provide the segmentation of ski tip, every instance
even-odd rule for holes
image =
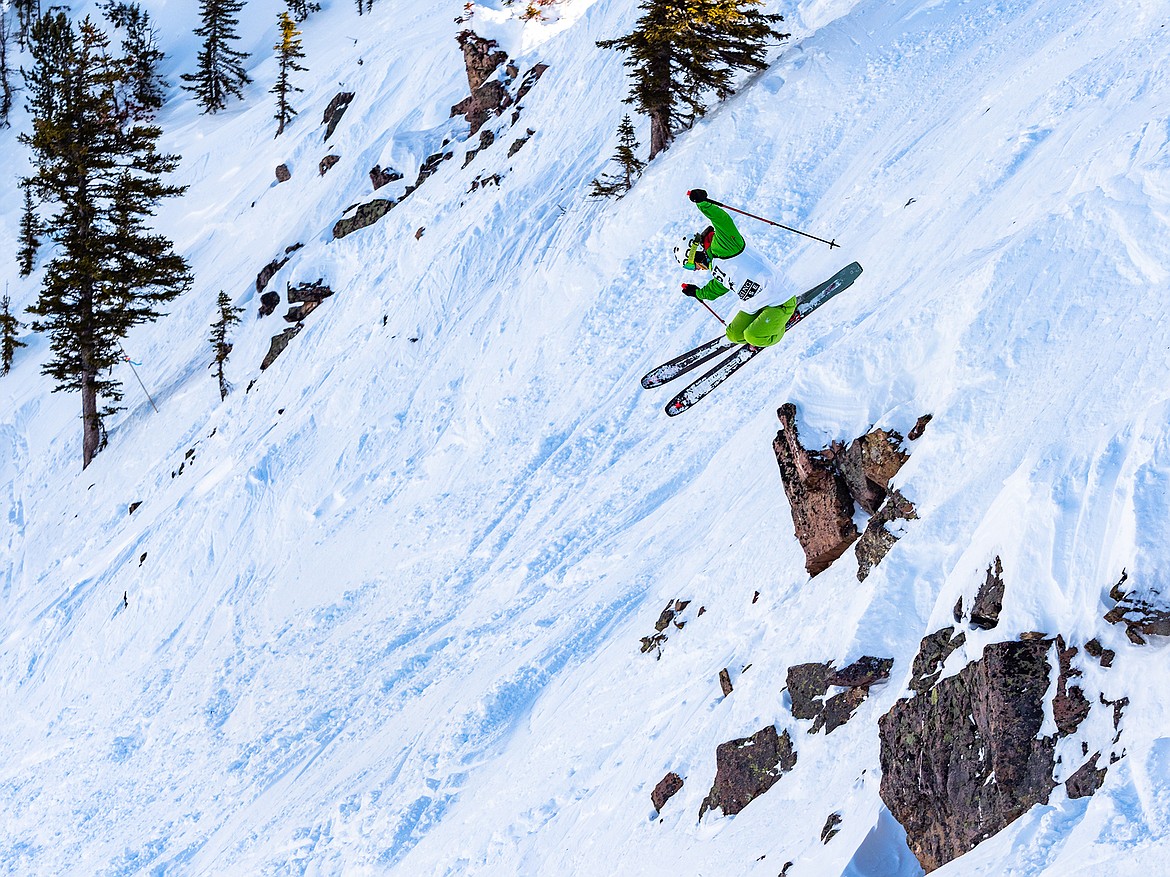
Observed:
[[[642,378],[641,383],[642,389],[650,389],[654,387],[654,383],[647,377]]]
[[[676,401],[672,401],[664,409],[668,417],[673,417],[686,410],[686,406],[681,404]]]

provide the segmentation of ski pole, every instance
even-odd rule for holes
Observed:
[[[798,234],[829,245],[830,249],[841,246],[835,243],[835,239],[830,241],[782,224],[748,212],[713,199],[707,198],[708,202],[740,214],[766,223],[784,230]]]
[[[147,389],[134,366],[134,364],[119,341],[119,346],[123,354],[124,359],[129,365],[137,380],[151,404],[156,413],[159,413],[157,406]]]

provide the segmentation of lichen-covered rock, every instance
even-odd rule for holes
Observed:
[[[766,792],[785,773],[795,766],[797,758],[787,731],[778,736],[774,726],[769,725],[749,737],[726,742],[718,746],[716,751],[717,771],[713,786],[700,807],[700,820],[707,810],[718,808],[726,815],[738,814],[753,800]]]
[[[815,719],[823,708],[822,698],[829,688],[828,678],[832,671],[832,662],[799,664],[789,667],[786,680],[791,704],[791,710],[794,717],[800,719]]]
[[[965,633],[956,633],[954,627],[947,627],[928,635],[921,640],[919,651],[912,664],[912,677],[908,687],[920,694],[930,689],[941,674],[942,667],[946,660],[954,651],[965,643],[966,637]]]
[[[395,202],[384,199],[377,199],[372,201],[359,205],[351,216],[344,217],[336,223],[333,229],[333,235],[335,239],[340,239],[355,231],[369,226],[375,223],[393,208]]]
[[[1050,683],[1051,670],[1047,658],[1051,640],[988,644],[981,659],[930,688],[926,694],[898,702],[879,722],[882,778],[880,791],[883,801],[907,833],[908,845],[928,873],[965,853],[1018,818],[1035,804],[1046,802],[1051,790],[1056,738],[1038,736],[1044,720],[1044,698]]]
[[[997,556],[987,570],[986,578],[978,591],[970,613],[970,624],[985,630],[993,629],[998,623],[1005,591],[1001,558]]]
[[[898,490],[891,490],[888,494],[881,508],[869,520],[865,530],[855,546],[855,552],[858,562],[857,579],[863,582],[873,568],[877,566],[899,539],[888,527],[896,521],[917,519],[917,512],[913,505]]]
[[[788,402],[777,411],[781,428],[773,443],[783,485],[790,504],[796,536],[806,555],[806,571],[812,576],[818,575],[842,554],[860,535],[853,520],[854,504],[846,483],[823,453],[806,449],[801,444],[795,421],[796,408]]]
[[[823,727],[827,735],[847,722],[858,708],[866,699],[868,695],[868,687],[855,687],[834,696],[825,701],[822,711],[817,716],[809,733],[818,733]]]
[[[346,92],[341,92],[330,101],[323,115],[322,124],[327,125],[324,140],[328,140],[354,97],[354,93]]]
[[[829,674],[826,681],[829,686],[855,687],[868,687],[888,680],[894,662],[892,658],[880,658],[872,656],[864,656],[846,667]]]
[[[652,803],[656,812],[661,812],[666,802],[683,788],[684,781],[676,772],[669,772],[656,786],[652,792],[651,797]]]

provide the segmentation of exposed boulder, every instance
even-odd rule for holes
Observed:
[[[749,737],[726,742],[718,746],[716,752],[717,772],[712,788],[700,807],[700,820],[707,810],[718,808],[726,815],[738,814],[753,800],[766,792],[784,774],[795,766],[797,758],[787,731],[778,736],[774,726],[769,725]]]
[[[879,722],[882,778],[880,792],[884,803],[906,831],[909,846],[928,873],[957,858],[1013,821],[1035,804],[1046,802],[1052,789],[1056,736],[1039,737],[1051,672],[1047,658],[1051,639],[988,644],[981,659],[930,688],[925,694],[898,702]]]
[[[878,512],[886,498],[889,483],[910,456],[900,449],[904,438],[895,431],[876,429],[852,442],[845,449],[834,448],[834,462],[841,473],[855,502],[870,516]]]
[[[319,303],[334,294],[333,290],[323,283],[323,277],[314,282],[303,282],[294,286],[286,284],[286,298],[291,303]]]
[[[258,313],[260,317],[264,317],[273,313],[280,303],[280,294],[274,291],[270,291],[261,294],[261,302]]]
[[[507,61],[507,53],[500,49],[496,41],[482,38],[470,30],[463,30],[455,37],[463,53],[469,86],[473,92],[486,82],[491,75],[499,66]]]
[[[1091,706],[1080,687],[1069,684],[1070,680],[1083,675],[1080,670],[1072,666],[1072,660],[1078,652],[1077,647],[1067,647],[1062,637],[1058,636],[1056,640],[1057,655],[1059,670],[1056,693],[1053,699],[1053,714],[1058,730],[1059,736],[1064,737],[1072,734],[1088,714]]]
[[[1096,768],[1101,753],[1097,752],[1075,772],[1068,779],[1065,783],[1067,798],[1074,799],[1091,796],[1100,788],[1104,781],[1108,768]]]
[[[1125,589],[1127,574],[1123,572],[1121,579],[1111,590],[1110,594],[1117,604],[1103,617],[1111,624],[1124,624],[1126,628],[1126,636],[1134,643],[1140,645],[1146,644],[1148,636],[1170,636],[1170,606],[1157,590],[1151,589],[1145,596],[1140,596],[1134,591]]]
[[[267,369],[287,347],[290,342],[303,328],[303,324],[298,324],[284,330],[283,332],[273,337],[270,344],[270,349],[262,361],[260,368],[262,371]]]
[[[674,599],[668,602],[666,606],[662,611],[654,625],[656,633],[641,638],[641,653],[645,654],[651,651],[656,652],[656,659],[661,659],[662,647],[668,639],[667,632],[672,625],[680,631],[686,624],[686,620],[682,618],[682,614],[690,604],[689,600]]]
[[[722,692],[725,698],[729,696],[733,691],[733,687],[730,678],[729,672],[727,668],[723,668],[719,674],[719,680]]]
[[[669,772],[656,786],[652,792],[651,797],[652,803],[656,812],[661,812],[666,802],[683,788],[684,781],[677,773]]]
[[[275,168],[275,175],[278,183],[287,182],[291,177],[291,172],[287,164],[282,163]]]
[[[957,633],[953,627],[947,627],[939,630],[923,638],[920,643],[920,647],[912,665],[912,677],[909,683],[910,689],[921,694],[929,690],[940,676],[943,665],[949,656],[965,643],[966,637],[964,633]]]
[[[818,714],[809,733],[818,733],[823,727],[827,735],[846,723],[868,696],[868,687],[854,687],[834,696],[825,701],[823,710]]]
[[[834,670],[832,663],[807,663],[790,667],[787,674],[787,683],[793,716],[800,719],[813,719],[813,724],[808,733],[817,733],[823,728],[828,734],[848,721],[867,697],[869,687],[888,680],[894,659],[866,656],[840,670]],[[848,689],[825,700],[824,696],[834,686]]]
[[[806,555],[805,569],[812,577],[823,571],[857,539],[859,534],[853,520],[854,504],[844,479],[822,452],[806,450],[801,443],[795,421],[796,408],[788,402],[777,411],[782,426],[773,443],[785,491],[789,501],[796,535]]]
[[[787,687],[791,703],[791,709],[793,716],[799,719],[815,719],[823,709],[822,696],[827,693],[829,686],[827,679],[832,672],[832,663],[807,663],[790,666],[787,672]]]
[[[519,103],[535,85],[549,68],[548,64],[538,63],[528,70],[525,74],[518,89],[515,103]]]
[[[1095,638],[1089,640],[1085,645],[1085,649],[1088,654],[1097,659],[1101,666],[1107,668],[1111,667],[1116,654],[1114,650],[1104,648],[1098,640]]]
[[[820,837],[823,844],[827,844],[839,831],[839,827],[842,821],[841,813],[835,812],[829,815],[823,828]]]
[[[896,543],[898,538],[888,527],[896,521],[903,520],[916,520],[918,516],[914,505],[897,490],[890,490],[882,506],[869,520],[865,530],[855,546],[855,552],[858,562],[857,579],[862,582]]]
[[[535,133],[534,129],[528,128],[524,136],[515,140],[511,145],[507,153],[507,157],[510,158],[514,156],[528,141]]]
[[[368,172],[374,191],[390,183],[394,182],[403,178],[404,175],[392,169],[383,169],[380,165],[376,165]]]
[[[323,115],[322,124],[327,125],[324,137],[325,142],[329,139],[354,97],[354,93],[348,92],[340,92],[329,103]]]
[[[319,162],[319,175],[324,176],[341,158],[335,154],[328,154]]]
[[[479,146],[469,151],[465,154],[465,159],[463,165],[464,169],[471,162],[480,151],[487,148],[493,144],[495,140],[495,133],[489,129],[484,129],[479,132]]]
[[[987,631],[997,626],[1002,608],[1005,589],[1001,559],[997,556],[987,571],[986,579],[978,591],[970,613],[970,624]]]
[[[893,658],[879,658],[871,656],[864,656],[846,667],[829,674],[826,681],[830,686],[855,687],[867,687],[884,682],[889,679],[893,664]]]
[[[395,202],[384,199],[376,199],[357,206],[352,215],[343,218],[336,223],[333,229],[333,235],[335,239],[340,239],[355,231],[369,226],[375,223],[393,208]]]
[[[911,441],[915,441],[923,435],[926,427],[932,419],[932,414],[927,414],[919,417],[915,424],[911,429],[907,435],[907,439]]]

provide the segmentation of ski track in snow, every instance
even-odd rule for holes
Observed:
[[[269,101],[276,2],[248,3],[240,30],[253,56],[248,100],[207,119],[177,92],[160,117],[189,193],[161,208],[158,223],[194,265],[197,287],[126,341],[161,410],[157,415],[125,368],[126,410],[110,423],[111,446],[80,474],[75,400],[37,375],[48,344],[33,336],[0,386],[0,484],[8,526],[0,541],[0,685],[10,718],[0,744],[0,874],[770,874],[905,877],[921,873],[880,797],[876,721],[901,694],[920,637],[941,627],[1000,555],[1008,591],[999,628],[973,633],[945,667],[953,674],[991,643],[1031,629],[1099,640],[1119,653],[1113,671],[1084,664],[1086,694],[1131,698],[1116,743],[1111,710],[1101,705],[1061,752],[1079,759],[1081,742],[1120,759],[1095,797],[1069,802],[1062,791],[938,875],[1151,874],[1164,862],[1168,831],[1164,646],[1135,647],[1100,619],[1123,568],[1143,591],[1165,586],[1170,485],[1169,395],[1170,135],[1164,1],[1143,0],[1115,9],[1086,2],[808,0],[779,10],[795,35],[765,70],[673,143],[622,201],[597,203],[584,195],[612,152],[626,86],[620,56],[594,45],[631,28],[638,6],[617,0],[567,0],[554,23],[521,25],[496,1],[476,13],[525,70],[549,63],[512,127],[508,114],[489,123],[497,141],[463,168],[464,153],[479,144],[447,110],[468,92],[451,9],[383,0],[364,18],[336,2],[304,23],[309,69],[290,130],[274,141]],[[682,418],[661,415],[671,392],[639,389],[641,373],[720,330],[709,314],[681,297],[669,246],[700,221],[682,193],[696,185],[786,223],[838,239],[839,253],[744,219],[742,227],[803,289],[856,258],[866,271],[851,288]],[[873,423],[906,431],[922,413],[935,417],[897,481],[922,516],[862,585],[848,555],[814,581],[805,576],[771,450],[776,407],[794,400],[807,446],[858,436]],[[790,664],[893,655],[895,675],[832,737],[808,734],[781,689]],[[714,775],[714,747],[771,723],[793,735],[799,765],[738,817],[696,816]],[[257,369],[283,313],[257,319],[256,272],[300,242],[267,289],[323,278],[335,291],[268,371]],[[220,288],[247,310],[227,369],[235,389],[223,403],[208,369],[207,329]],[[445,149],[454,157],[376,225],[334,242],[330,230],[350,204],[402,194],[428,156]],[[146,0],[164,29],[171,82],[192,64],[194,8]],[[671,599],[693,601],[656,661],[637,647]],[[12,178],[1,180],[0,243],[14,251],[20,200]],[[0,139],[14,176],[24,168],[22,109]],[[327,145],[319,113],[343,89],[356,97]],[[671,769],[687,782],[659,815],[649,791]],[[33,302],[37,287],[6,265],[15,310]],[[376,163],[405,175],[374,195],[366,171]],[[830,812],[843,814],[840,835],[822,846],[819,832]],[[715,680],[726,666],[736,690],[724,700]],[[502,183],[469,191],[475,177],[500,172]],[[511,160],[506,149],[530,127],[536,133]],[[271,170],[284,161],[294,178],[277,186]],[[342,159],[325,177],[316,165],[329,152]]]

